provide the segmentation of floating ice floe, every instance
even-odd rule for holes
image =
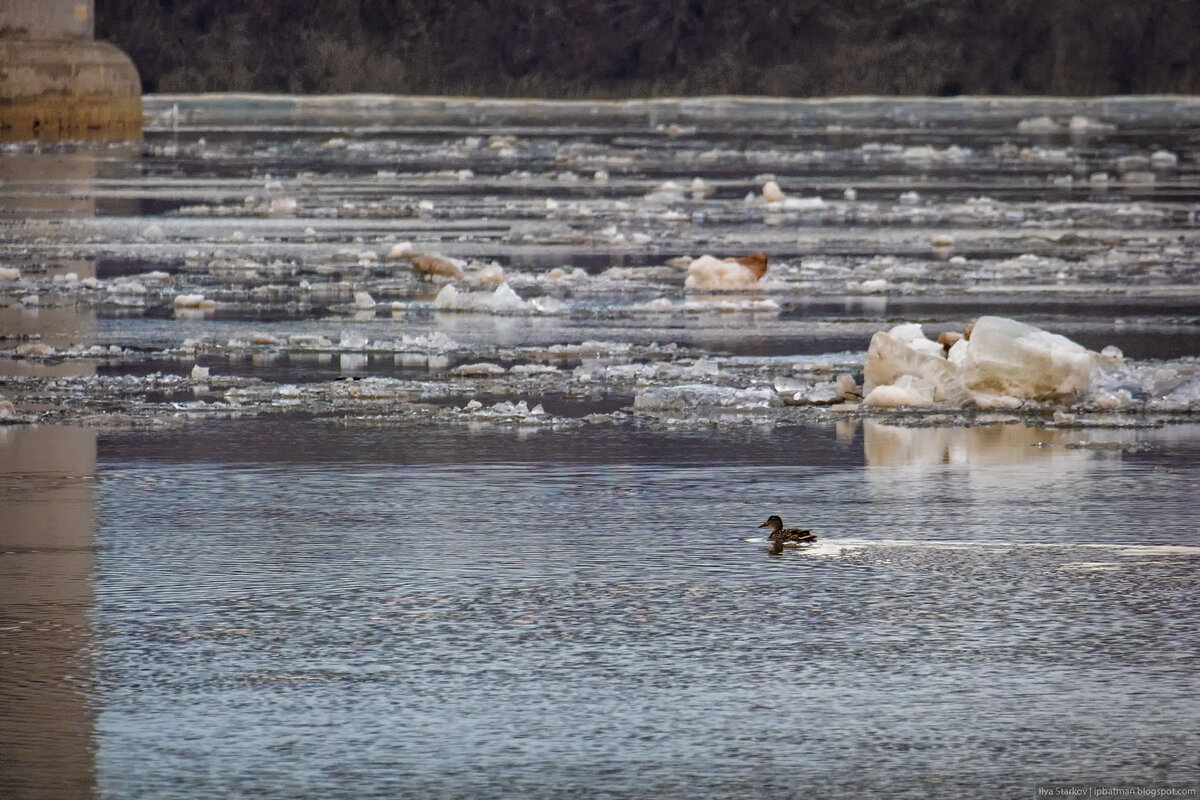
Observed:
[[[733,387],[701,384],[680,385],[648,388],[634,397],[634,409],[641,411],[680,411],[692,408],[715,408],[744,411],[759,410],[782,405],[782,401],[775,391],[768,389],[741,389]]]
[[[214,309],[216,305],[215,301],[207,298],[201,294],[183,294],[176,295],[173,301],[173,308],[178,309],[209,310]]]
[[[1092,118],[1081,115],[1075,115],[1070,120],[1068,127],[1071,133],[1080,134],[1080,133],[1091,134],[1112,132],[1116,130],[1116,126],[1112,124],[1103,122]]]
[[[497,364],[486,362],[480,362],[476,363],[459,365],[451,373],[457,376],[476,377],[488,377],[506,374],[505,368]]]
[[[985,407],[1014,408],[1029,400],[1061,402],[1074,400],[1088,393],[1097,364],[1097,354],[1062,336],[1004,317],[986,316],[978,319],[968,335],[951,344],[948,338],[941,343],[926,339],[919,324],[901,325],[872,337],[864,370],[864,404],[883,407],[974,404]]]
[[[686,289],[713,290],[739,290],[754,286],[767,271],[767,258],[765,254],[757,254],[741,259],[718,259],[710,255],[704,255],[692,261],[688,267],[684,285]]]
[[[769,203],[775,203],[783,201],[786,196],[777,182],[773,180],[769,180],[763,186],[761,192],[763,200]]]
[[[1151,155],[1149,160],[1152,168],[1161,170],[1172,169],[1176,167],[1178,163],[1178,155],[1170,151],[1160,150],[1155,152]]]
[[[492,292],[461,292],[451,284],[444,286],[433,301],[433,307],[438,310],[511,314],[536,313],[541,314],[557,314],[565,311],[565,305],[561,299],[545,296],[524,300],[506,283],[502,283]]]
[[[1049,134],[1060,133],[1065,130],[1065,126],[1059,123],[1047,116],[1042,116],[1033,118],[1023,119],[1018,123],[1017,128],[1018,132],[1038,134]]]

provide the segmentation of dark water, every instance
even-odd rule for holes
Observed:
[[[212,97],[147,98],[147,141],[138,146],[8,146],[0,161],[0,421],[78,423],[0,425],[0,800],[479,798],[1033,798],[1046,785],[1200,789],[1200,425],[1186,396],[1151,416],[1147,401],[1191,380],[1200,348],[1200,141],[1182,100],[698,101],[562,106],[417,99]],[[936,336],[988,313],[1012,317],[1129,358],[1131,404],[1119,414],[1037,406],[1027,417],[971,414],[972,427],[938,427],[958,409],[934,408],[892,419],[779,406],[742,413],[700,404],[639,415],[634,397],[657,388],[774,391],[775,380],[858,371],[873,332],[916,321]],[[561,300],[560,310],[438,311],[432,285],[390,251],[397,242],[474,262],[459,289],[490,292],[476,268],[495,261],[522,299]],[[688,292],[670,257],[770,252],[769,280],[748,296]],[[770,513],[819,533],[815,547],[770,556],[758,526]],[[437,413],[473,399],[542,402],[547,416]],[[552,375],[456,376],[457,365],[553,366]],[[213,310],[176,309],[174,298],[197,292],[217,302]],[[799,204],[767,203],[761,191],[772,178]],[[1101,115],[1116,128],[1067,126],[1073,115]],[[382,380],[359,401],[346,377]],[[1019,124],[1050,114],[1058,131]],[[355,291],[369,292],[379,307],[357,308]]]
[[[4,430],[1,650],[7,678],[0,705],[3,739],[17,748],[2,781],[18,797],[953,797],[1028,797],[1048,782],[1195,786],[1198,782],[1200,617],[1194,592],[1200,566],[1200,511],[1194,502],[1200,439],[1194,426],[1138,431],[1057,432],[1013,426],[913,430],[879,425],[675,433],[592,430],[569,435],[369,428],[275,420],[149,433],[43,428]],[[755,526],[772,512],[820,533],[818,546],[772,558]],[[59,532],[60,544],[30,548],[12,540],[31,525]]]

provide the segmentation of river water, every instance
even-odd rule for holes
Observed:
[[[24,798],[699,797],[1036,797],[1039,787],[1200,789],[1200,504],[1200,397],[1191,397],[1199,352],[1197,134],[1151,98],[1130,106],[833,104],[551,105],[344,99],[150,97],[144,146],[11,146],[4,150],[0,266],[20,273],[0,284],[0,452],[0,796]],[[1124,354],[1125,367],[1104,379],[1132,398],[1118,409],[1088,398],[1001,413],[942,407],[895,413],[840,406],[823,389],[841,371],[858,377],[872,332],[916,320],[933,334],[997,312]],[[670,257],[769,251],[769,277],[751,293],[688,293]],[[445,284],[414,279],[400,243],[462,261],[458,306],[434,303]],[[771,513],[817,532],[818,544],[772,556],[759,525]],[[767,204],[759,190],[774,178],[793,201]],[[202,294],[214,307],[178,305],[179,294]]]

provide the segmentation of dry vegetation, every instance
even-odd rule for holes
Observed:
[[[135,59],[148,92],[234,91],[431,93],[584,97],[730,93],[803,96],[850,94],[1041,94],[1192,93],[1200,90],[1200,3],[1195,0],[987,0],[453,0],[316,0],[307,4],[283,0],[97,0],[98,36],[115,42]]]

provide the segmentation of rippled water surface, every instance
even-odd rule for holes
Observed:
[[[150,97],[144,145],[4,146],[0,171],[0,799],[259,798],[1031,798],[1045,785],[1200,787],[1200,287],[1200,166],[1193,103],[1184,99],[781,102],[719,99],[645,104],[556,105],[374,98]],[[998,411],[942,405],[899,412],[861,407],[831,389],[839,372],[861,385],[866,347],[874,332],[916,321],[933,337],[988,313],[1018,318],[1097,349],[1117,347],[1089,395]],[[770,272],[746,292],[686,290],[680,255],[770,253]],[[771,513],[818,533],[817,544],[772,556],[759,524]],[[412,251],[456,258],[462,277],[429,281],[413,273]],[[773,179],[788,198],[766,199]]]
[[[1050,781],[1197,783],[1199,618],[1194,589],[1200,570],[1200,511],[1194,502],[1200,437],[1194,426],[1152,432],[1056,433],[1013,426],[914,430],[869,422],[862,428],[802,427],[780,431],[535,433],[351,429],[318,423],[246,422],[165,433],[96,433],[50,428],[6,431],[3,489],[11,508],[71,541],[0,552],[9,594],[4,607],[8,686],[0,700],[2,725],[25,743],[5,782],[29,789],[26,776],[53,776],[52,789],[17,796],[163,797],[862,796],[1026,796]],[[757,526],[770,512],[820,533],[816,546],[771,557]],[[74,448],[62,464],[43,464],[27,453],[64,444]]]

